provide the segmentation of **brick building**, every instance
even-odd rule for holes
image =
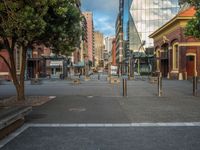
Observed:
[[[196,39],[193,37],[188,37],[184,35],[184,29],[186,26],[188,21],[192,19],[194,17],[196,10],[192,7],[190,7],[179,13],[172,19],[150,35],[151,36],[149,37],[154,39],[154,43],[156,58],[156,70],[157,72],[161,72],[164,77],[167,77],[173,79],[187,79],[188,77],[197,76],[195,75],[200,76],[200,40]]]
[[[7,66],[4,61],[0,58],[0,78],[2,78],[8,80],[10,79],[9,70]],[[7,61],[9,58],[8,52],[6,50],[2,50],[0,53]]]

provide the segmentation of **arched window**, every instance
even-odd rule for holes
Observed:
[[[178,43],[174,43],[173,46],[173,57],[172,55],[173,61],[173,70],[178,70],[179,66],[179,48]]]

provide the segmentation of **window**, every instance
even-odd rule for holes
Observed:
[[[187,61],[194,61],[194,56],[187,56]]]
[[[175,43],[173,46],[173,57],[172,55],[173,59],[173,70],[178,70],[179,66],[179,52],[178,48],[179,50],[178,43]]]

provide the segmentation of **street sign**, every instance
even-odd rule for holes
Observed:
[[[117,68],[118,70],[117,66],[115,66],[111,65],[111,75],[117,75]]]

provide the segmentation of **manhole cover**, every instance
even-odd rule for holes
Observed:
[[[93,98],[95,96],[87,96],[87,98]]]
[[[87,110],[84,108],[70,108],[69,111],[74,112],[82,112]]]

